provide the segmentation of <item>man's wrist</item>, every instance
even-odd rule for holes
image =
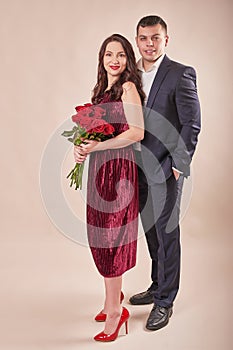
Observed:
[[[183,172],[174,167],[171,168],[180,174],[183,174]]]

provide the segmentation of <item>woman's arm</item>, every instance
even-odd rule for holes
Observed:
[[[75,146],[77,155],[80,153],[84,155],[94,151],[102,151],[107,149],[111,149],[122,148],[134,143],[143,139],[144,135],[144,124],[143,115],[140,97],[136,88],[135,84],[131,82],[127,82],[123,84],[123,92],[122,96],[123,106],[125,114],[129,129],[120,134],[113,138],[102,142],[93,141],[89,140],[85,140],[85,144],[81,144],[80,146]]]

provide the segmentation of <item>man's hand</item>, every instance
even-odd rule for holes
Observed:
[[[174,176],[177,182],[178,178],[179,180],[180,173],[174,169],[172,169]]]

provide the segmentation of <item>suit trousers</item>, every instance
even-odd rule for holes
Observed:
[[[168,307],[172,306],[179,288],[180,272],[180,254],[181,256],[179,219],[180,215],[180,204],[184,177],[181,174],[177,181],[172,172],[170,177],[163,183],[152,183],[148,184],[145,172],[143,171],[143,167],[140,152],[136,151],[136,157],[138,166],[139,184],[139,198],[140,214],[143,228],[145,233],[149,251],[152,262],[152,266],[151,277],[153,282],[149,289],[154,292],[154,303],[163,307]]]

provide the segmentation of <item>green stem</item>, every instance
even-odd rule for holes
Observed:
[[[74,184],[75,186],[75,190],[80,189],[81,191],[82,187],[82,179],[84,168],[84,162],[80,164],[76,163],[75,167],[73,168],[67,176],[67,178],[71,178],[70,186],[71,188]]]

